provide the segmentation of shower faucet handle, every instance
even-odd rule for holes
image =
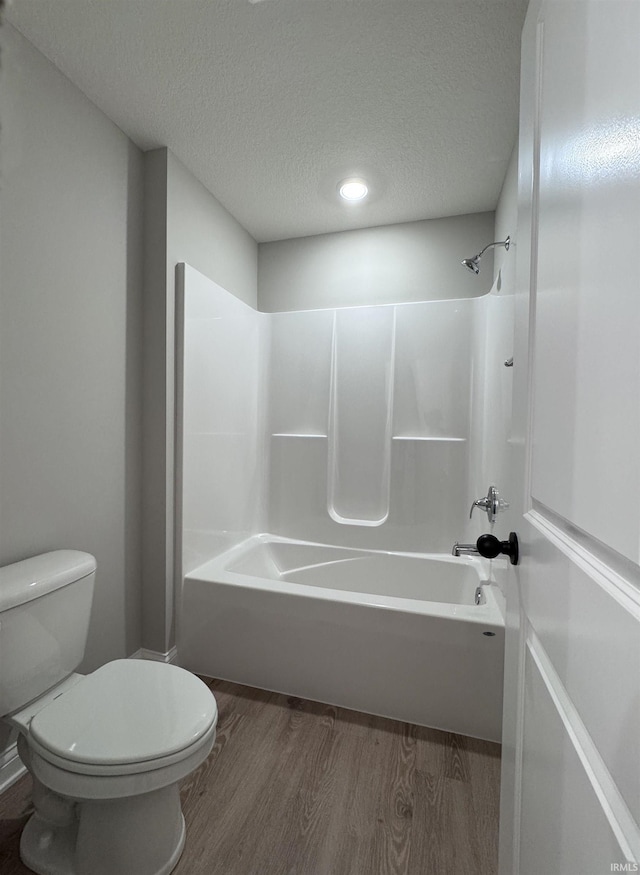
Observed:
[[[476,507],[480,508],[486,512],[490,523],[494,522],[498,512],[504,510],[510,505],[501,498],[498,491],[495,486],[490,486],[488,490],[487,496],[476,500],[472,503],[469,516],[470,520]]]
[[[475,508],[480,508],[486,511],[490,516],[491,512],[491,501],[488,497],[484,497],[474,501],[471,506],[469,517],[471,519]]]

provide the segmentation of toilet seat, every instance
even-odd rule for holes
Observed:
[[[162,663],[140,660],[117,660],[104,666],[89,676],[72,675],[41,701],[36,701],[11,716],[11,724],[19,729],[20,755],[41,782],[56,793],[75,799],[104,800],[138,796],[176,784],[196,768],[209,754],[216,736],[217,705],[208,687],[188,671]]]
[[[114,800],[146,794],[177,784],[196,769],[209,755],[216,737],[215,723],[206,734],[192,746],[173,756],[144,763],[145,768],[135,768],[130,764],[127,771],[125,767],[109,769],[104,767],[98,774],[98,767],[82,772],[66,768],[67,763],[61,760],[53,763],[54,757],[47,751],[43,757],[31,741],[25,743],[28,748],[29,767],[33,773],[46,787],[62,796],[78,800]]]
[[[92,673],[36,713],[30,722],[28,736],[30,748],[44,760],[67,771],[80,774],[113,776],[137,773],[159,769],[189,757],[216,725],[217,709],[214,698],[205,684],[192,674],[175,666],[143,660],[115,660]]]
[[[115,777],[141,774],[167,768],[188,758],[207,744],[211,736],[215,736],[215,722],[207,732],[195,742],[167,756],[127,763],[100,764],[74,761],[57,755],[31,737],[28,738],[28,744],[32,754],[36,754],[50,765],[70,773],[92,777]]]

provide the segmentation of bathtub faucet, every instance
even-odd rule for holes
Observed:
[[[452,549],[452,555],[458,557],[462,555],[480,555],[478,550],[476,544],[462,544],[455,542]]]
[[[517,565],[519,561],[519,546],[517,534],[511,531],[507,540],[501,541],[493,535],[489,534],[484,534],[479,537],[475,545],[471,544],[459,544],[457,541],[453,546],[452,551],[452,555],[458,557],[464,555],[479,555],[488,559],[494,559],[501,555],[506,555],[512,565]]]

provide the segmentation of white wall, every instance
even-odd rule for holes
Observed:
[[[424,552],[447,552],[464,531],[467,509],[473,376],[483,365],[484,348],[473,345],[474,323],[487,298],[412,304],[266,314],[253,312],[187,266],[184,348],[183,436],[178,445],[183,453],[184,566],[190,570],[256,531],[346,546]],[[340,470],[342,475],[332,482],[333,471]]]
[[[473,256],[494,239],[494,213],[477,214],[430,220],[260,244],[258,267],[258,305],[260,310],[271,312],[473,297],[487,293],[491,286],[493,256],[491,249],[482,259],[482,273],[477,277],[459,265],[462,259]]]
[[[458,521],[464,521],[467,490],[471,388],[474,354],[471,341],[476,300],[458,300],[389,306],[270,314],[271,344],[268,378],[268,446],[267,530],[279,535],[352,547],[423,552],[449,551]],[[332,482],[335,469],[342,475]]]
[[[96,591],[84,671],[113,658],[125,656],[139,648],[141,619],[140,492],[142,157],[126,136],[14,29],[5,23],[0,31],[2,43],[1,109],[2,131],[0,361],[0,563],[4,565],[41,552],[63,547],[89,551],[97,557]]]
[[[174,434],[175,410],[175,272],[177,263],[186,261],[210,279],[224,286],[232,294],[255,307],[257,296],[257,244],[248,233],[166,148],[145,153],[145,195],[144,408],[143,427],[145,452],[143,462],[143,647],[166,653],[174,643],[174,501],[175,457]]]
[[[267,337],[266,314],[261,314],[189,266],[181,264],[178,271],[177,296],[178,368],[178,432],[176,436],[179,448],[177,488],[178,537],[176,566],[181,568],[181,576],[261,528],[261,490],[263,451],[262,413],[264,394],[262,390],[266,371],[263,350]]]

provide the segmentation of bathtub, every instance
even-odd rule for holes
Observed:
[[[252,686],[493,741],[500,741],[504,637],[504,608],[500,591],[489,582],[489,563],[482,559],[438,554],[393,553],[336,547],[257,534],[189,573],[184,579],[178,615],[178,655],[180,664],[192,671]]]

